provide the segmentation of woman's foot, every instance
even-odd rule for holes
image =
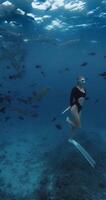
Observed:
[[[69,124],[70,122],[70,120],[68,116],[67,115],[66,120]]]
[[[73,137],[75,136],[76,129],[76,125],[75,127],[74,121],[73,123],[67,115],[66,120],[70,125],[71,123],[71,136],[70,140],[74,138]]]

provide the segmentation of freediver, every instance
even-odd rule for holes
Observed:
[[[73,87],[70,95],[70,104],[71,120],[67,115],[66,120],[70,125],[71,123],[72,129],[72,133],[74,133],[77,128],[81,128],[81,118],[80,120],[83,105],[86,95],[85,83],[86,83],[85,77],[80,75],[80,76],[77,77],[77,82],[76,86]]]
[[[77,128],[81,128],[81,122],[80,118],[83,104],[86,97],[86,92],[85,85],[86,81],[84,76],[78,76],[77,79],[77,85],[73,87],[70,95],[70,106],[64,111],[61,113],[64,114],[69,108],[71,112],[71,115],[72,119],[70,119],[67,115],[66,120],[67,122],[72,125],[72,137],[67,140],[76,147],[83,156],[89,163],[94,169],[96,164],[96,162],[95,161],[88,152],[84,149],[82,145],[72,138],[73,137],[73,133],[75,133],[75,129]]]

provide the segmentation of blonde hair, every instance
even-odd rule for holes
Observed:
[[[85,77],[81,75],[80,74],[77,78],[77,82],[81,80],[83,77],[85,80]]]

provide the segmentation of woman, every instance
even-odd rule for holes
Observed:
[[[85,86],[85,82],[86,82],[84,77],[83,76],[79,76],[77,79],[77,85],[73,87],[72,92],[71,90],[70,101],[70,107],[72,108],[70,108],[72,119],[71,121],[68,116],[66,119],[66,121],[70,124],[72,125],[72,129],[73,131],[77,128],[81,128],[81,124],[80,117],[82,108],[86,95],[86,91],[84,87]]]

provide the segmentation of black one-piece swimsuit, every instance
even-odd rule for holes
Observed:
[[[70,106],[73,107],[71,106],[76,105],[78,108],[78,114],[82,108],[82,107],[78,101],[80,97],[85,97],[86,95],[86,91],[84,92],[80,91],[80,88],[79,90],[76,86],[74,87],[73,88],[71,92],[70,99]]]

